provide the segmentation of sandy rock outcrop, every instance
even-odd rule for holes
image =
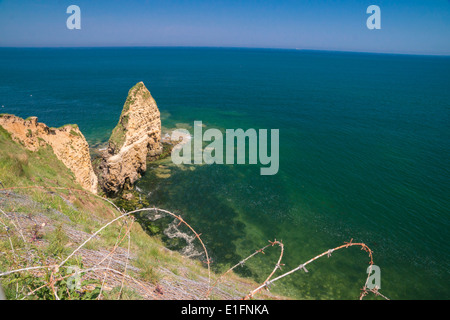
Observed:
[[[110,138],[107,150],[103,156],[103,160],[100,166],[99,182],[106,193],[111,194],[116,194],[122,190],[130,188],[141,176],[146,170],[146,165],[147,159],[151,159],[156,157],[162,152],[161,141],[161,126],[160,113],[155,101],[146,87],[143,82],[140,82],[130,89],[121,114],[119,122],[114,129]]]
[[[50,145],[57,158],[74,173],[77,182],[85,189],[93,193],[97,193],[98,180],[92,167],[88,144],[84,136],[76,125],[66,125],[60,128],[51,128],[42,123],[39,123],[37,117],[31,117],[25,120],[17,116],[4,114],[0,116],[0,125],[9,132],[14,140],[21,143],[28,149],[32,151],[36,151],[41,147]]]

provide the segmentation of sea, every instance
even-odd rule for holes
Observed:
[[[450,57],[275,49],[153,47],[149,48],[0,48],[0,113],[10,113],[22,117],[37,116],[39,121],[55,128],[68,123],[77,123],[92,148],[99,148],[107,141],[118,120],[129,89],[142,80],[156,101],[161,114],[163,131],[170,133],[175,127],[194,131],[194,121],[202,121],[204,129],[279,129],[279,171],[274,175],[260,175],[261,164],[220,164],[176,165],[168,158],[149,164],[147,172],[136,185],[151,205],[180,214],[201,236],[211,258],[211,267],[219,274],[276,239],[284,244],[282,264],[275,274],[280,275],[331,249],[350,241],[365,243],[373,252],[373,263],[379,267],[380,292],[390,299],[449,299],[450,205]],[[355,246],[338,250],[315,261],[303,269],[272,284],[270,291],[297,299],[357,299],[365,282],[370,259],[367,252]],[[277,263],[280,247],[270,247],[234,270],[238,274],[262,283]],[[164,234],[164,225],[153,225],[169,248],[181,245]]]

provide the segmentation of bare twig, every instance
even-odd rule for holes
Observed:
[[[67,190],[87,194],[104,200],[112,205],[121,214],[105,224],[94,233],[67,256],[64,260],[57,264],[52,264],[45,266],[39,266],[22,268],[0,273],[0,277],[9,275],[20,272],[27,272],[42,269],[47,269],[51,271],[50,277],[48,282],[26,294],[23,298],[34,294],[44,287],[49,287],[57,300],[61,299],[58,295],[56,285],[58,282],[71,276],[72,275],[57,276],[61,268],[78,252],[90,241],[109,226],[118,221],[139,212],[150,211],[165,213],[171,216],[179,221],[179,225],[183,224],[187,226],[199,241],[205,253],[209,279],[208,282],[208,289],[204,298],[208,298],[214,288],[227,274],[259,253],[263,253],[266,248],[278,245],[280,248],[280,255],[273,269],[264,282],[245,296],[244,300],[253,298],[259,292],[264,288],[268,288],[271,284],[296,272],[301,270],[308,272],[306,268],[307,265],[326,255],[330,257],[332,253],[338,250],[355,246],[360,246],[362,250],[366,251],[370,258],[369,265],[373,266],[373,259],[372,250],[363,243],[352,243],[353,239],[336,248],[330,249],[320,254],[291,270],[273,279],[272,278],[278,269],[281,269],[284,250],[284,244],[280,241],[275,240],[262,248],[256,251],[229,269],[223,274],[211,285],[211,280],[210,259],[206,248],[200,236],[182,217],[164,209],[154,208],[144,208],[128,212],[124,212],[108,199],[96,195],[84,190],[70,188],[56,187],[45,187],[37,186],[4,188],[4,184],[0,183],[4,190],[37,188],[44,189]],[[99,297],[100,299],[106,279],[107,272],[117,274],[122,277],[120,289],[118,298],[121,298],[126,278],[141,286],[152,298],[157,298],[147,286],[136,279],[128,275],[127,273],[131,244],[131,238],[130,234],[134,220],[133,219],[122,237],[122,231],[118,234],[116,242],[111,251],[93,267],[82,270],[79,272],[85,274],[89,272],[103,271],[103,280]],[[127,236],[128,240],[128,247],[124,272],[119,271],[110,267],[113,255],[117,249]],[[389,299],[379,292],[379,288],[368,289],[369,273],[359,298],[363,299],[367,294],[372,293],[387,300]],[[16,218],[17,225],[1,208],[0,212],[11,222],[21,235],[22,239],[27,243]],[[0,219],[0,222],[8,232],[8,225]],[[109,262],[106,267],[100,266],[109,257]],[[11,252],[15,252],[10,238]]]
[[[346,242],[345,244],[332,249],[326,251],[314,257],[306,262],[291,270],[277,277],[269,282],[264,283],[252,291],[246,296],[242,299],[246,300],[251,298],[262,289],[275,282],[291,274],[300,270],[307,272],[306,265],[307,265],[322,257],[326,255],[330,256],[331,252],[333,252],[344,248],[348,248],[351,246],[361,246],[361,250],[365,250],[369,254],[370,260],[369,264],[373,266],[373,258],[371,249],[363,243],[353,243],[351,239],[350,242]]]

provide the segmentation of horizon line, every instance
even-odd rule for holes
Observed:
[[[120,45],[114,46],[115,45],[107,46],[109,45],[101,46],[0,46],[0,49],[91,49],[134,48],[176,48],[221,49],[238,49],[271,50],[300,51],[328,52],[347,53],[375,54],[396,55],[428,56],[450,57],[450,53],[416,53],[400,52],[356,51],[349,50],[327,49],[299,48],[271,47],[256,47],[234,46],[200,46],[178,45],[130,45],[124,46]]]

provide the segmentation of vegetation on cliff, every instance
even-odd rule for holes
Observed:
[[[98,175],[100,179],[100,184],[104,192],[110,195],[116,195],[124,189],[131,189],[132,185],[137,181],[146,170],[146,165],[148,158],[155,158],[162,152],[161,141],[161,126],[160,113],[155,101],[148,90],[142,82],[139,82],[129,90],[128,95],[124,104],[117,126],[114,128],[108,143],[107,151],[102,155],[103,159],[99,165]]]
[[[51,128],[42,123],[39,123],[37,117],[30,117],[25,120],[19,117],[12,115],[3,115],[0,119],[0,124],[4,129],[8,131],[12,139],[31,151],[37,151],[48,148],[52,149],[54,154],[74,175],[78,183],[85,189],[95,193],[97,192],[98,179],[94,172],[90,159],[89,146],[85,138],[79,129],[77,125],[66,125],[59,128]]]
[[[111,154],[117,154],[124,145],[126,138],[127,131],[129,130],[128,125],[129,120],[130,116],[130,108],[138,102],[147,101],[151,104],[155,104],[156,105],[148,90],[143,83],[144,82],[139,82],[130,89],[125,102],[117,125],[113,130],[109,140],[109,146]]]
[[[0,116],[0,279],[10,299],[125,299],[191,299],[210,298],[222,299],[253,298],[257,293],[259,298],[281,298],[261,290],[296,271],[306,271],[306,265],[337,250],[358,245],[370,255],[369,265],[373,265],[372,252],[364,243],[348,243],[326,251],[294,269],[276,277],[275,273],[280,270],[285,246],[279,241],[273,240],[230,268],[220,278],[211,271],[211,259],[199,233],[179,215],[150,205],[147,200],[131,187],[146,170],[147,160],[167,157],[174,144],[161,142],[161,124],[159,111],[154,100],[142,82],[130,89],[118,124],[111,137],[108,150],[92,162],[86,141],[77,125],[68,125],[55,129],[38,122],[35,116],[26,120],[10,115]],[[280,255],[272,272],[262,284],[235,276],[233,270],[270,247],[280,248]],[[164,247],[158,225],[151,222],[163,218],[170,222],[164,234],[184,247],[181,252],[172,251]],[[368,295],[367,280],[360,297]],[[97,174],[102,188],[97,191]],[[383,297],[376,288],[372,292]],[[105,196],[114,195],[114,202]],[[201,257],[191,260],[187,255]]]
[[[208,271],[204,262],[187,258],[176,252],[166,249],[158,237],[152,236],[137,223],[134,216],[114,222],[90,240],[58,270],[43,267],[61,263],[79,246],[107,223],[123,214],[109,202],[81,188],[73,174],[55,155],[49,146],[32,152],[13,140],[8,132],[0,126],[0,237],[0,282],[3,286],[9,299],[98,299],[200,299],[208,289]],[[240,298],[257,285],[253,281],[230,274],[225,279],[224,283],[217,286],[209,298],[224,299]],[[74,267],[80,270],[93,270],[82,274],[80,286],[71,286],[67,279],[72,279]],[[5,275],[8,271],[26,269],[26,270]],[[277,298],[267,293],[260,298]],[[132,206],[135,199],[129,202],[124,200],[124,204]],[[51,282],[53,286],[45,286]],[[212,273],[213,280],[217,277]]]

